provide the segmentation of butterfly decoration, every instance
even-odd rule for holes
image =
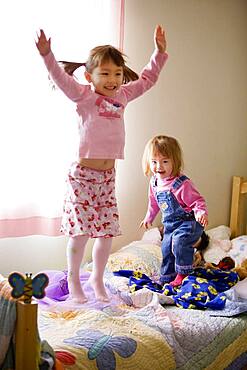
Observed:
[[[76,337],[65,339],[64,342],[78,348],[84,347],[88,349],[88,360],[96,360],[97,368],[99,370],[116,370],[116,360],[115,356],[114,351],[120,356],[124,358],[130,357],[136,351],[137,345],[135,340],[126,336],[119,336],[107,335],[98,330],[79,330]]]
[[[9,275],[8,279],[9,283],[13,288],[11,293],[12,297],[16,299],[24,295],[24,303],[31,303],[32,297],[33,296],[38,299],[44,298],[45,294],[45,289],[48,284],[49,280],[47,275],[43,273],[38,273],[33,279],[31,272],[29,275],[27,272],[25,277],[21,274],[17,272],[14,272]]]

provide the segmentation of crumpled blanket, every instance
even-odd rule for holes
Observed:
[[[189,275],[184,279],[182,285],[174,288],[169,284],[165,284],[163,287],[159,284],[153,281],[146,275],[141,273],[141,271],[123,270],[115,271],[114,276],[124,276],[129,278],[129,284],[131,293],[145,287],[155,292],[172,297],[177,306],[187,309],[192,309],[196,308],[203,309],[209,308],[211,309],[220,310],[225,307],[226,297],[225,291],[229,289],[239,281],[239,277],[237,273],[232,271],[214,270],[201,268],[197,268]]]

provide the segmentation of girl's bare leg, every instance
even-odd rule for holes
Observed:
[[[85,303],[87,300],[80,283],[80,268],[85,249],[89,236],[85,235],[78,236],[70,237],[67,247],[67,256],[68,278],[68,282],[69,292],[72,299],[77,303]]]
[[[93,266],[93,270],[89,280],[89,282],[94,290],[96,299],[104,302],[108,302],[109,298],[106,292],[103,279],[104,272],[107,261],[111,250],[112,242],[112,238],[107,238],[101,237],[97,238],[94,244],[92,252]]]

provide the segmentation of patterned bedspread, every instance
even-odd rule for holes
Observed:
[[[79,308],[74,307],[67,301],[49,303],[47,309],[41,308],[39,312],[39,325],[41,337],[47,340],[54,349],[57,357],[64,365],[66,370],[94,369],[105,370],[128,370],[132,369],[161,370],[173,369],[188,370],[198,370],[207,369],[215,370],[226,369],[231,370],[242,369],[247,362],[247,317],[246,313],[232,317],[226,316],[211,316],[207,310],[187,310],[170,305],[162,306],[159,302],[159,295],[146,289],[133,293],[133,302],[135,302],[134,296],[139,295],[138,301],[142,307],[136,307],[127,304],[126,295],[116,294],[117,290],[111,289],[111,303],[99,305],[93,307],[87,304]],[[115,281],[122,278],[112,277]]]
[[[156,370],[169,369],[191,369],[195,370],[204,369],[241,369],[246,362],[247,340],[247,314],[240,317],[213,317],[200,310],[185,310],[170,306],[164,308],[159,303],[158,298],[154,295],[152,300],[147,306],[137,309],[131,308],[122,304],[118,305],[105,307],[100,310],[85,309],[60,312],[50,312],[40,311],[39,324],[41,336],[47,339],[54,349],[57,357],[69,369],[127,370],[132,369]]]
[[[115,287],[110,293],[112,302],[96,305],[91,298],[90,303],[75,308],[65,296],[64,300],[56,301],[48,295],[39,305],[39,330],[41,339],[47,341],[54,349],[56,358],[61,362],[66,370],[94,370],[128,370],[132,369],[161,370],[175,369],[186,370],[217,370],[225,369],[232,370],[242,369],[247,363],[247,317],[246,313],[234,316],[224,315],[224,309],[221,316],[216,311],[216,316],[212,316],[208,310],[188,310],[171,305],[161,306],[158,294],[147,289],[121,296]],[[5,292],[9,290],[5,281],[0,290],[0,341],[2,358],[5,350],[6,360],[11,362],[11,351],[6,355],[13,332],[15,313],[13,302]],[[62,292],[66,294],[66,273],[60,272],[57,276],[56,284]],[[89,274],[85,274],[82,278],[85,284]],[[51,282],[51,289],[54,293],[55,285]],[[131,303],[139,303],[139,307],[134,307]],[[112,275],[112,280],[121,279]],[[121,293],[126,293],[123,288]]]
[[[41,339],[46,341],[54,348],[56,359],[63,364],[65,370],[167,370],[171,369],[188,370],[241,370],[247,365],[247,299],[237,300],[232,289],[224,291],[224,307],[211,309],[207,307],[190,309],[175,306],[174,295],[162,295],[162,301],[159,293],[146,287],[133,292],[128,283],[130,278],[115,276],[112,272],[122,270],[139,270],[155,282],[158,275],[161,261],[160,246],[139,241],[132,243],[109,257],[105,278],[110,297],[110,303],[100,303],[95,301],[92,289],[86,284],[90,273],[90,266],[81,275],[81,282],[89,299],[88,303],[76,306],[68,298],[67,273],[62,271],[46,271],[50,281],[46,291],[46,297],[39,302],[39,331]],[[14,331],[15,311],[11,309],[13,305],[4,292],[6,287],[0,285],[0,352],[3,358]],[[193,280],[185,288],[190,290],[178,292],[183,299],[193,298],[195,303],[198,297],[198,286]],[[218,296],[219,291],[215,293],[215,287],[205,286],[208,298]]]
[[[102,370],[127,369],[175,369],[175,362],[172,349],[165,340],[161,332],[154,327],[150,327],[145,323],[144,316],[141,320],[132,313],[120,308],[106,307],[101,311],[89,309],[84,309],[77,311],[58,313],[41,312],[39,322],[41,335],[49,339],[49,343],[53,346],[57,357],[63,364],[67,364],[66,369],[98,369]]]

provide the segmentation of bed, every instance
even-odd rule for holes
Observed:
[[[76,307],[68,298],[66,271],[46,271],[50,281],[44,298],[40,300],[33,300],[31,304],[26,304],[22,301],[13,299],[10,294],[11,289],[6,278],[0,277],[0,368],[22,370],[49,369],[78,370],[83,369],[115,370],[145,369],[161,370],[165,369],[196,370],[204,369],[213,370],[226,369],[230,370],[247,369],[247,294],[247,279],[242,280],[224,292],[226,303],[224,309],[182,309],[176,305],[171,296],[158,293],[145,287],[138,290],[130,289],[128,276],[117,276],[117,271],[131,271],[144,274],[155,282],[158,276],[161,258],[159,229],[155,228],[145,233],[142,240],[133,242],[114,253],[109,258],[105,275],[105,280],[111,299],[109,304],[96,302],[87,280],[90,275],[90,263],[82,270],[81,281],[90,299],[86,305]],[[232,196],[230,222],[230,227],[222,225],[208,231],[210,238],[210,244],[204,256],[207,261],[216,263],[225,256],[231,256],[239,265],[247,256],[247,241],[244,206],[246,202],[247,180],[234,175],[232,185]],[[15,365],[12,363],[15,353]]]

